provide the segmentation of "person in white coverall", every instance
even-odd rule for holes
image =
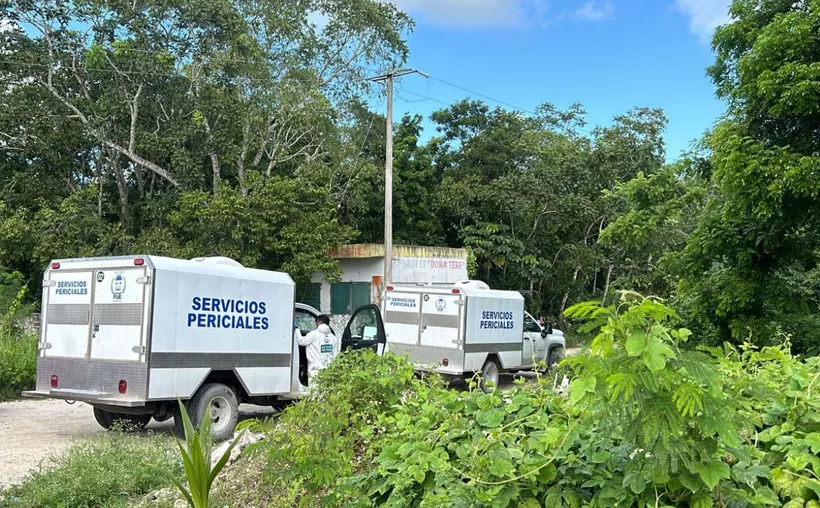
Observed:
[[[298,345],[306,347],[306,354],[308,362],[308,383],[311,387],[316,374],[333,360],[340,351],[340,339],[333,334],[329,326],[330,320],[328,316],[321,315],[316,318],[317,329],[309,333],[304,337],[298,337]]]

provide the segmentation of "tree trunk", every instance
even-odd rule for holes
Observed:
[[[570,290],[574,285],[577,280],[581,267],[577,265],[573,272],[572,285],[564,293],[562,297],[559,309],[559,318],[561,322],[561,325],[564,329],[566,326],[566,321],[564,316],[564,312],[566,308],[568,300]]]
[[[128,192],[127,183],[120,162],[119,154],[109,150],[109,161],[116,180],[118,190],[121,213],[121,219],[126,225],[130,223],[130,210],[128,198]]]
[[[143,199],[145,198],[144,177],[143,168],[138,165],[133,165],[134,173],[138,188],[140,198]]]
[[[243,138],[243,143],[240,155],[238,156],[237,163],[239,182],[240,190],[243,197],[247,198],[248,194],[248,191],[246,179],[246,173],[245,162],[248,152],[248,148],[250,132],[250,123],[249,121],[244,125]]]
[[[103,198],[104,194],[103,190],[104,186],[104,173],[102,169],[102,161],[103,155],[101,152],[98,157],[96,157],[94,165],[95,165],[95,172],[97,173],[98,191],[98,217],[102,218],[102,214]]]
[[[215,143],[210,124],[207,117],[203,115],[203,124],[207,135],[208,145],[208,153],[211,161],[213,176],[213,189],[214,195],[219,195],[219,187],[221,180],[221,171],[219,159],[214,149]]]
[[[614,264],[609,264],[606,275],[604,288],[603,290],[602,305],[605,304],[609,289],[611,277],[612,272],[614,268]]]

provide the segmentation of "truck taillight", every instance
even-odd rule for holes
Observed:
[[[127,391],[127,380],[123,379],[122,378],[119,382],[118,386],[118,390],[120,394],[125,394]]]
[[[140,266],[144,265],[144,259],[142,258],[138,258],[134,259],[134,265],[136,266]]]
[[[57,270],[55,269],[59,269],[61,265],[59,265],[61,264],[56,262],[51,264],[51,268]]]
[[[386,289],[388,291],[392,291],[394,289],[393,286],[387,286]]]
[[[55,388],[54,389],[58,388],[59,380],[57,375],[52,375],[51,378],[50,382],[51,388]]]
[[[460,294],[460,289],[453,289],[452,292],[454,294]]]
[[[444,367],[448,367],[449,365],[449,359],[447,358],[443,358],[442,361],[442,366]]]

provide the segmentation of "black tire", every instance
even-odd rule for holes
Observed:
[[[564,360],[565,356],[565,351],[563,347],[559,346],[554,346],[549,352],[547,364],[550,372],[555,372],[559,364]]]
[[[232,389],[222,384],[214,383],[204,385],[198,390],[186,405],[191,422],[198,429],[206,416],[211,418],[212,437],[216,441],[223,441],[228,439],[233,435],[239,416],[237,396]],[[180,436],[184,436],[184,430],[182,418],[177,407],[175,414],[175,425]],[[206,415],[210,403],[211,409],[210,415]]]
[[[483,392],[488,393],[492,392],[498,385],[500,369],[497,363],[492,359],[488,359],[485,363],[482,369],[480,387]]]
[[[152,415],[148,414],[142,415],[131,415],[111,412],[95,407],[93,409],[95,418],[99,425],[108,430],[112,429],[126,431],[133,431],[142,430],[152,420]]]
[[[96,407],[93,407],[93,413],[95,418],[98,424],[106,430],[110,429],[113,421],[113,414],[109,412]]]

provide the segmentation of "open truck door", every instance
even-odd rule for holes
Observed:
[[[349,321],[342,336],[342,351],[350,349],[359,349],[370,348],[379,354],[384,352],[386,341],[386,335],[384,326],[379,307],[375,305],[367,305],[356,310]]]

